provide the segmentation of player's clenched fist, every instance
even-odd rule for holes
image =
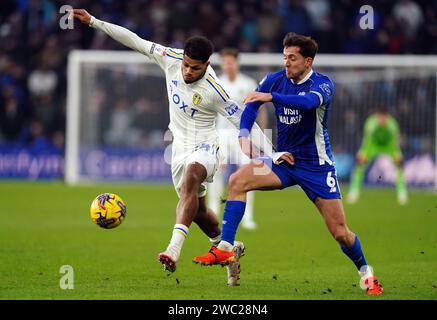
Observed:
[[[69,11],[72,12],[74,18],[78,19],[81,22],[85,24],[89,25],[91,21],[91,15],[84,9],[74,9]]]

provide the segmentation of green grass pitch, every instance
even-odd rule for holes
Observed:
[[[357,205],[345,205],[347,221],[351,229],[359,235],[367,260],[384,286],[385,295],[371,298],[360,289],[356,269],[329,234],[317,210],[300,189],[269,192],[257,192],[255,217],[260,227],[257,231],[238,230],[237,239],[244,241],[247,248],[246,256],[242,258],[241,287],[226,286],[226,269],[218,266],[202,267],[191,262],[193,256],[204,253],[209,247],[209,242],[196,225],[192,226],[175,273],[168,275],[157,260],[158,253],[166,247],[171,236],[177,198],[171,185],[115,185],[105,184],[70,188],[59,182],[33,183],[3,181],[0,185],[0,299],[223,299],[289,300],[296,299],[437,299],[437,199],[434,193],[423,191],[411,191],[409,203],[403,207],[397,205],[394,189],[366,189]],[[127,202],[127,218],[120,227],[110,230],[101,229],[91,222],[88,211],[93,197],[104,192],[118,193]],[[61,265],[71,265],[74,270],[74,290],[62,290],[59,285]]]

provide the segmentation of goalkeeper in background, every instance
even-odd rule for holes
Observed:
[[[385,107],[380,107],[376,113],[372,114],[366,119],[364,127],[364,135],[361,146],[356,157],[356,165],[352,175],[350,189],[347,198],[348,203],[354,203],[358,200],[365,171],[367,167],[377,156],[385,154],[391,158],[397,169],[396,176],[396,185],[397,197],[399,204],[404,205],[408,199],[406,182],[402,168],[402,161],[403,159],[399,143],[399,126],[396,120],[389,113]]]

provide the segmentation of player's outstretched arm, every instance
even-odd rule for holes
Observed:
[[[316,93],[310,92],[303,96],[299,95],[287,94],[287,95],[275,93],[252,92],[246,98],[244,102],[245,104],[249,103],[258,102],[266,103],[264,102],[272,102],[277,103],[283,105],[293,105],[293,107],[300,109],[307,109],[307,110],[316,108],[320,106],[321,102],[320,97]]]
[[[81,22],[105,33],[113,39],[129,48],[147,56],[153,60],[164,69],[164,63],[165,63],[163,55],[165,48],[150,41],[141,38],[136,34],[125,28],[114,24],[97,19],[84,9],[73,9],[73,16]]]
[[[141,53],[146,54],[146,50],[148,46],[146,44],[146,40],[141,39],[138,35],[123,27],[117,25],[102,21],[96,18],[89,14],[86,10],[82,9],[73,9],[74,17],[83,23],[88,25],[94,28],[104,32],[109,36],[118,42],[132,49]]]

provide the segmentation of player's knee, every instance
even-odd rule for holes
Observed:
[[[336,241],[341,244],[346,245],[348,241],[348,232],[346,228],[341,226],[341,227],[336,228],[332,233],[333,236]]]
[[[233,191],[235,191],[242,192],[247,191],[248,184],[246,179],[244,179],[244,177],[237,172],[233,174],[232,174],[229,179],[229,189]]]

